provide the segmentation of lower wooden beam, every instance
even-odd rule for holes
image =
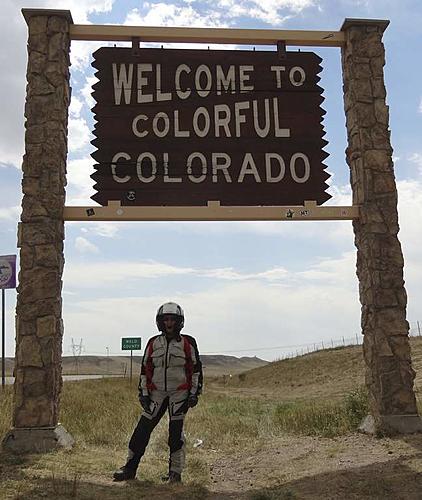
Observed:
[[[64,221],[199,221],[255,221],[284,220],[288,221],[321,220],[350,220],[359,218],[359,206],[319,206],[313,201],[305,201],[304,206],[221,206],[218,201],[209,201],[207,206],[156,206],[121,206],[119,201],[112,201],[106,206],[94,206],[76,207],[68,206],[64,208]]]

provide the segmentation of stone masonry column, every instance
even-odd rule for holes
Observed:
[[[63,330],[61,289],[64,260],[63,246],[64,234],[63,212],[65,200],[68,108],[70,100],[69,71],[70,61],[69,57],[70,45],[69,29],[72,19],[69,11],[22,9],[29,30],[27,79],[25,153],[23,160],[23,195],[21,221],[18,230],[18,245],[20,249],[20,267],[16,314],[16,343],[13,427],[3,440],[3,446],[14,451],[23,452],[46,451],[61,446],[71,446],[74,440],[58,423],[60,391],[62,386],[61,359]]]
[[[371,415],[365,419],[362,428],[370,432],[387,434],[422,431],[422,421],[418,416],[413,384],[415,373],[412,368],[408,335],[409,325],[406,319],[407,294],[404,287],[403,272],[404,261],[398,234],[397,193],[392,158],[389,127],[389,119],[383,70],[385,62],[382,35],[390,21],[346,19],[342,27],[346,40],[342,52],[344,99],[348,137],[347,162],[350,168],[354,205],[360,205],[360,219],[353,222],[357,252],[357,271],[362,314],[363,351],[366,364],[366,383],[369,391]]]

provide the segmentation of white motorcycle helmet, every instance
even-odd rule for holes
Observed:
[[[178,333],[181,331],[184,326],[184,313],[182,308],[177,304],[173,302],[167,302],[160,306],[157,311],[156,316],[156,321],[157,327],[160,332],[165,332],[163,318],[166,315],[171,315],[175,316],[176,322],[176,329]]]

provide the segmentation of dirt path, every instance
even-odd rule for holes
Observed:
[[[380,439],[358,434],[332,439],[327,438],[285,437],[269,440],[263,446],[252,453],[237,453],[227,457],[221,457],[209,462],[211,474],[210,498],[221,499],[291,499],[295,498],[324,499],[422,499],[422,436],[418,435],[397,439]]]

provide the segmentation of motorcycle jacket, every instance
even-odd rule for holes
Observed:
[[[169,392],[182,390],[186,390],[189,394],[198,395],[201,393],[203,380],[202,365],[195,339],[189,335],[179,334],[175,337],[168,340],[165,334],[161,334],[153,337],[148,341],[142,361],[139,385],[139,395],[146,396],[155,390]]]

